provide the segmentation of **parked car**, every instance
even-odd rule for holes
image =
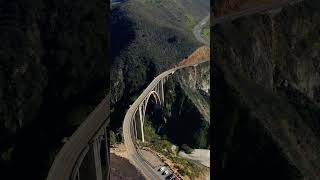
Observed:
[[[166,175],[170,173],[166,170],[162,173],[162,175]]]
[[[175,175],[171,174],[165,178],[171,180],[174,176]]]
[[[165,170],[165,167],[163,166],[161,166],[158,171],[162,172],[163,171]]]

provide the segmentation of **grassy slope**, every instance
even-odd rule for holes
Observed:
[[[210,25],[208,24],[206,24],[203,29],[202,28],[201,34],[206,40],[210,40]]]
[[[113,96],[112,103],[118,102],[114,107],[118,109],[126,108],[130,102],[126,102],[122,98],[123,94],[132,97],[137,93],[160,72],[176,64],[192,52],[201,45],[194,37],[192,33],[192,28],[200,19],[206,15],[209,7],[209,0],[191,1],[185,1],[179,0],[175,1],[163,0],[162,1],[156,0],[151,1],[141,0],[127,1],[119,6],[114,7],[112,11],[113,22],[112,23],[112,62],[111,83],[114,84],[112,91]],[[118,124],[113,126],[120,127],[123,118],[124,112],[115,112],[120,115]],[[120,105],[124,108],[119,108]]]
[[[178,155],[178,151],[174,151],[171,149],[173,144],[167,139],[167,136],[161,136],[156,133],[156,131],[152,125],[152,124],[149,119],[148,121],[149,116],[146,116],[146,120],[144,126],[145,135],[146,141],[143,145],[151,148],[164,155],[174,163],[176,168],[177,168],[179,173],[183,176],[194,177],[199,177],[205,173],[203,168],[199,167],[200,166],[196,163],[183,158]]]

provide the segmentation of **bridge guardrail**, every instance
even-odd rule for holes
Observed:
[[[90,141],[94,138],[101,128],[105,128],[109,125],[110,121],[110,92],[100,103],[89,115],[86,119],[78,128],[60,150],[56,156],[54,161],[48,173],[47,180],[68,180],[72,177],[73,170],[81,154],[87,147],[90,143]]]

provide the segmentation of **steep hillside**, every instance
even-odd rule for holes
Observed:
[[[319,94],[320,76],[319,72],[320,58],[319,38],[320,24],[320,2],[316,0],[306,0],[293,6],[284,7],[282,10],[240,18],[231,22],[219,24],[214,27],[213,44],[213,50],[216,63],[213,69],[214,73],[213,79],[215,96],[214,103],[214,118],[213,123],[215,158],[215,168],[218,178],[231,179],[243,177],[250,179],[320,179],[320,150],[319,121],[320,117]]]
[[[49,0],[0,0],[0,38],[1,42],[0,49],[0,159],[0,180],[7,176],[11,179],[22,179],[18,176],[23,175],[24,179],[44,179],[56,152],[60,146],[62,137],[70,135],[78,124],[72,124],[68,121],[81,122],[90,111],[102,98],[108,86],[107,79],[109,78],[108,69],[109,64],[107,58],[108,54],[107,31],[107,5],[98,0],[73,2],[69,0],[61,2]],[[72,111],[77,111],[79,107],[83,108],[77,117],[67,114]]]
[[[209,59],[210,57],[210,48],[206,46],[203,46],[197,49],[190,55],[186,58],[182,60],[179,64],[179,65],[192,64],[203,61],[205,59]]]
[[[182,88],[190,99],[200,112],[202,116],[206,121],[210,122],[210,63],[208,62],[185,70],[183,71],[177,72],[177,76],[180,84]]]
[[[127,1],[118,6],[114,6],[112,10],[112,65],[111,80],[113,85],[112,90],[112,102],[115,112],[112,118],[115,119],[112,123],[114,128],[120,128],[125,111],[132,100],[126,97],[133,97],[144,88],[146,84],[152,80],[155,76],[164,70],[178,63],[201,45],[194,37],[192,33],[193,26],[202,18],[206,16],[209,9],[209,0],[193,1],[185,1],[179,0],[175,1],[165,0],[154,0],[150,1],[140,0],[135,0],[131,1]],[[126,94],[125,98],[122,97]]]
[[[265,5],[274,2],[279,1],[277,0],[215,0],[213,4],[214,14],[216,16],[221,16],[229,14],[236,12],[241,11],[259,6]]]

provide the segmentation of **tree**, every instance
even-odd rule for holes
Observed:
[[[201,121],[201,125],[200,126],[196,131],[193,136],[194,147],[199,148],[207,148],[208,141],[207,136],[208,138],[209,124],[209,123],[202,119]]]
[[[187,145],[186,144],[182,144],[180,148],[184,151],[186,152],[184,153],[191,154],[193,150],[193,149]]]
[[[112,131],[110,131],[110,143],[111,145],[116,144],[116,136],[114,132]]]

